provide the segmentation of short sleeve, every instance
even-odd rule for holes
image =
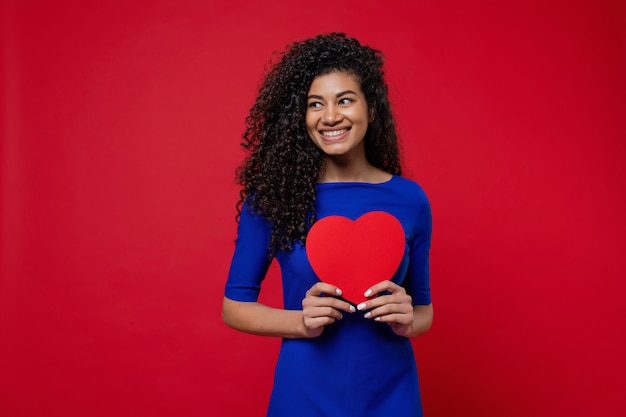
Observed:
[[[271,224],[261,216],[251,212],[247,203],[244,203],[240,216],[234,253],[232,258],[224,295],[231,300],[249,302],[255,302],[258,298],[262,282],[272,261],[268,256],[268,245],[271,234]]]
[[[431,243],[432,227],[432,217],[430,205],[426,195],[422,192],[416,212],[417,216],[414,233],[409,241],[409,264],[406,278],[405,279],[407,292],[411,295],[413,301],[413,305],[427,305],[431,303],[430,288],[430,277],[429,256]]]

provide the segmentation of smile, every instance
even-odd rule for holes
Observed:
[[[328,137],[336,137],[344,134],[348,132],[350,130],[346,128],[346,129],[335,130],[327,131],[322,131],[320,132],[323,136]]]

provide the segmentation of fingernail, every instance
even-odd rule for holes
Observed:
[[[356,308],[352,305],[350,305],[350,310],[351,312],[355,312],[356,310]]]
[[[364,316],[365,318],[369,318],[371,316],[371,312],[367,312]]]
[[[368,289],[364,294],[365,297],[369,297],[372,293],[372,290],[370,289]]]
[[[342,291],[341,290],[337,288],[336,290],[336,294],[340,296],[342,295]]]
[[[380,321],[380,317],[377,317],[373,319],[376,321]]]
[[[359,310],[363,310],[366,306],[366,303],[359,303],[361,304],[357,305],[357,309]]]

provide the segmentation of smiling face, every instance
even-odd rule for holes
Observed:
[[[306,124],[308,134],[311,139],[328,157],[339,156],[356,156],[365,158],[364,138],[370,121],[369,111],[365,96],[361,89],[360,83],[356,77],[348,73],[342,72],[333,72],[315,77],[310,87],[307,99]]]

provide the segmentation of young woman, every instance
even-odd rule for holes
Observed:
[[[425,333],[431,326],[433,314],[429,281],[429,252],[431,236],[430,202],[418,184],[401,176],[398,142],[384,78],[382,54],[341,33],[332,33],[293,43],[274,61],[247,120],[243,145],[250,153],[238,171],[238,181],[242,187],[239,214],[238,236],[223,300],[223,319],[232,328],[248,333],[283,338],[267,416],[395,417],[422,415],[416,366],[410,339]],[[405,250],[400,265],[391,279],[383,278],[364,292],[365,301],[355,305],[342,298],[342,289],[320,280],[313,270],[306,253],[307,235],[315,223],[331,215],[356,219],[372,210],[389,213],[399,221],[404,232]],[[273,257],[280,263],[284,297],[284,309],[272,308],[257,302],[262,282]]]

